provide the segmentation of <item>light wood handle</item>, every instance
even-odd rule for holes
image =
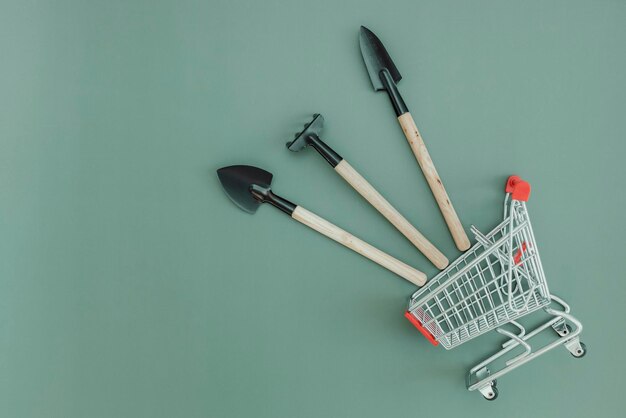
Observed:
[[[398,260],[365,242],[298,205],[292,214],[292,218],[313,229],[360,254],[366,257],[400,276],[412,283],[418,286],[423,286],[427,279],[424,273]]]
[[[410,113],[406,112],[397,118],[405,135],[427,181],[458,249],[464,251],[470,248],[470,242],[449,198],[425,145],[422,138]]]
[[[444,269],[449,263],[448,259],[405,218],[364,178],[344,159],[335,167],[335,171],[343,178],[407,238],[439,269]]]

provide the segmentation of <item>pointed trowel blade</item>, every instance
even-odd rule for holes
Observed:
[[[244,211],[254,214],[262,202],[255,198],[251,192],[252,185],[256,185],[264,189],[269,189],[271,184],[273,175],[265,170],[256,167],[244,165],[236,165],[221,168],[216,172],[224,190],[231,200]]]
[[[378,91],[385,89],[380,77],[380,72],[385,68],[392,77],[395,83],[398,83],[402,78],[397,68],[391,59],[384,46],[375,34],[365,27],[361,26],[359,39],[362,56],[364,61],[374,89]]]

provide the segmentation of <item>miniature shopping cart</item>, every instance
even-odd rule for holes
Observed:
[[[493,329],[508,338],[499,351],[470,370],[467,377],[467,387],[469,391],[479,390],[486,399],[492,400],[497,397],[496,379],[527,362],[562,344],[574,357],[583,357],[587,349],[579,340],[582,324],[571,315],[569,306],[562,300],[549,292],[535,239],[525,204],[530,194],[530,184],[513,175],[507,180],[503,222],[486,235],[471,227],[477,243],[464,254],[411,297],[408,310],[405,315],[432,344],[451,349]],[[529,332],[516,320],[541,309],[550,317],[542,324]],[[554,332],[549,343],[533,348],[530,340],[550,327]]]

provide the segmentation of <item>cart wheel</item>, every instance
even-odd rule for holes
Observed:
[[[585,356],[587,352],[586,346],[585,344],[581,342],[580,345],[582,349],[582,350],[577,351],[577,354],[571,353],[575,358],[581,358]]]
[[[498,390],[494,384],[492,384],[491,391],[492,392],[488,395],[483,395],[486,400],[491,401],[497,399],[498,395]]]

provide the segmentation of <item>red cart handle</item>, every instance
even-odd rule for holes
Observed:
[[[513,175],[508,178],[505,189],[506,193],[511,193],[512,200],[524,201],[528,201],[531,191],[531,187],[529,183],[523,180],[519,176]]]
[[[523,242],[521,248],[520,247],[514,256],[514,261],[515,265],[519,265],[521,262],[522,257],[524,252],[527,250],[527,246],[526,242]]]

